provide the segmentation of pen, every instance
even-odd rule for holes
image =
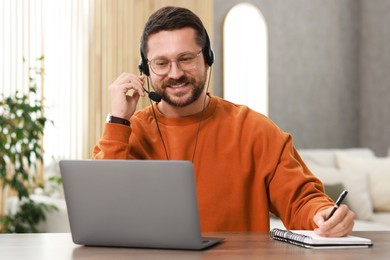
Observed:
[[[326,220],[330,219],[333,215],[337,209],[338,209],[342,202],[345,198],[347,196],[348,192],[347,190],[344,190],[340,195],[337,200],[331,212],[327,218]]]

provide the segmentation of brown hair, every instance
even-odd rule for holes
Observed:
[[[147,44],[149,36],[160,31],[166,30],[170,30],[181,29],[187,27],[193,28],[196,32],[196,43],[204,49],[209,44],[207,38],[207,33],[204,27],[202,22],[198,16],[191,11],[185,8],[168,6],[160,9],[151,15],[145,25],[143,33],[141,39],[141,55],[146,59],[147,48]]]

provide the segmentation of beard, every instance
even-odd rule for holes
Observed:
[[[193,103],[198,100],[204,90],[205,86],[205,78],[198,82],[184,75],[177,80],[169,79],[162,85],[162,87],[155,91],[163,98],[161,99],[166,102],[172,106],[183,108]],[[173,85],[179,85],[183,83],[185,83],[192,86],[189,93],[179,93],[175,95],[170,95],[166,89]]]

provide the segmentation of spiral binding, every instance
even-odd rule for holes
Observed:
[[[303,246],[306,244],[305,241],[305,239],[310,239],[310,237],[306,235],[294,233],[288,230],[284,230],[276,228],[275,228],[271,230],[270,235],[272,239],[278,240],[284,242],[285,242],[296,245]]]

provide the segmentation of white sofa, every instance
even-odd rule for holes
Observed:
[[[354,229],[355,231],[366,230],[390,230],[390,157],[376,157],[373,151],[367,148],[355,148],[351,149],[313,149],[299,150],[299,153],[306,164],[311,170],[324,184],[326,191],[345,188],[349,191],[346,202],[351,209],[356,213],[356,219]],[[271,217],[271,227],[284,227],[280,220]]]

